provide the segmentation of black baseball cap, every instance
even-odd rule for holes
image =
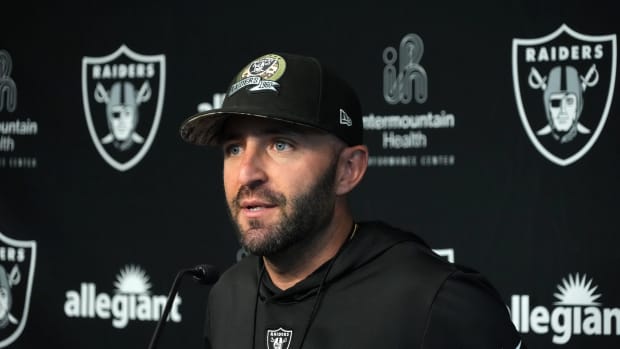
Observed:
[[[181,137],[187,142],[199,145],[218,145],[219,135],[226,118],[237,115],[268,118],[323,130],[338,137],[351,146],[363,143],[363,129],[360,103],[356,94],[352,87],[313,57],[284,53],[270,53],[254,59],[239,72],[230,84],[221,108],[199,113],[188,118],[183,122],[180,128]]]

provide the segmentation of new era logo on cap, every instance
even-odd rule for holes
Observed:
[[[348,126],[352,126],[352,121],[351,119],[343,109],[340,109],[340,124]]]

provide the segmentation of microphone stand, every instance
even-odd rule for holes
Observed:
[[[193,268],[182,269],[177,274],[170,290],[168,296],[163,312],[160,318],[148,348],[151,349],[155,349],[158,340],[169,315],[170,310],[178,292],[182,278],[187,274],[193,275],[195,280],[203,284],[213,284],[218,278],[217,272],[210,270],[212,267],[205,265],[199,265]]]

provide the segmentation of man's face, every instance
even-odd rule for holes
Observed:
[[[224,154],[224,189],[231,217],[237,227],[241,244],[251,253],[262,256],[271,256],[307,239],[311,239],[332,220],[335,200],[334,185],[336,170],[337,143],[332,136],[303,127],[295,127],[286,123],[251,117],[234,117],[228,121],[223,132],[222,143]]]
[[[554,129],[561,132],[568,132],[576,120],[577,112],[577,97],[574,93],[566,92],[557,92],[550,95],[549,101],[550,105],[549,107]]]

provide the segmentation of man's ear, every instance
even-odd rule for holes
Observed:
[[[348,193],[353,190],[362,179],[366,171],[368,164],[368,148],[364,145],[355,145],[357,146],[347,147],[342,150],[339,157],[335,187],[336,195],[343,195]]]

